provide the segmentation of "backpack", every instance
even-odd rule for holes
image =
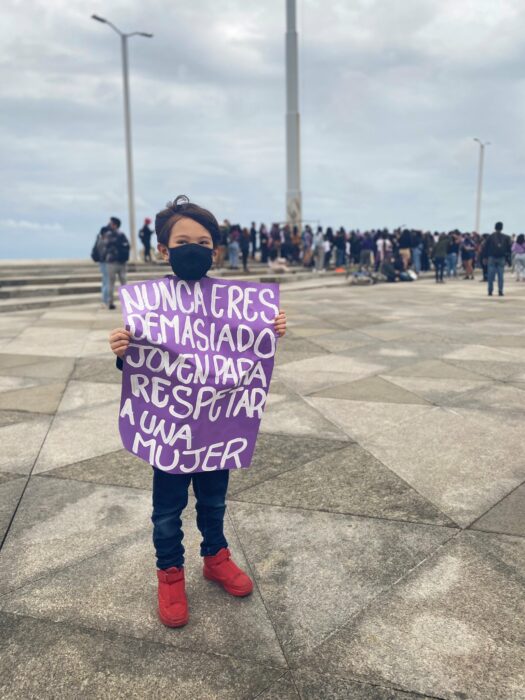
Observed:
[[[119,232],[118,238],[116,243],[117,251],[117,261],[120,263],[125,263],[129,260],[130,250],[130,245],[125,235]]]
[[[93,261],[97,263],[104,262],[105,258],[106,248],[106,243],[104,240],[104,236],[105,230],[103,229],[98,234],[94,245],[91,252],[91,257]]]
[[[503,234],[497,233],[499,234],[494,235],[492,242],[492,253],[493,257],[504,257],[506,254],[506,242],[504,238]]]
[[[101,262],[99,252],[97,248],[97,244],[95,243],[92,249],[91,254],[91,258],[93,262],[97,263]]]

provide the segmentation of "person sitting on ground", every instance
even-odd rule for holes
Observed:
[[[391,254],[387,254],[384,258],[380,270],[381,274],[385,277],[387,282],[393,283],[397,282],[399,277],[399,273],[396,269],[394,265],[394,261]]]

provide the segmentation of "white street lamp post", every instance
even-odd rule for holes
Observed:
[[[477,138],[473,139],[480,145],[479,156],[478,179],[477,190],[476,209],[475,232],[479,234],[480,233],[481,205],[482,193],[484,161],[484,155],[485,147],[491,143],[489,142],[483,142]]]
[[[128,199],[129,233],[131,245],[131,260],[136,263],[138,259],[136,236],[133,169],[131,129],[130,106],[129,83],[128,58],[127,40],[131,37],[136,36],[142,36],[148,38],[152,38],[153,34],[142,32],[125,33],[121,31],[112,23],[104,18],[92,14],[92,18],[97,21],[108,25],[120,36],[121,42],[123,81],[124,111],[127,173]]]

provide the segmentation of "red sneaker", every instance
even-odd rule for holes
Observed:
[[[249,576],[236,565],[231,558],[231,554],[229,548],[222,548],[216,555],[204,557],[204,563],[203,574],[206,579],[219,583],[226,591],[232,595],[241,597],[249,595],[253,589],[253,583]]]
[[[158,587],[158,613],[161,620],[166,626],[173,627],[180,627],[186,625],[189,619],[188,606],[185,589],[184,569],[173,566],[167,569],[161,570],[157,569]]]

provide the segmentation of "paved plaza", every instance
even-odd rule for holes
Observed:
[[[523,413],[525,394],[525,287],[507,278],[507,296],[488,298],[484,284],[460,280],[437,286],[430,278],[407,284],[354,287],[334,278],[282,285],[282,305],[289,317],[289,333],[279,344],[276,370],[252,468],[232,473],[226,533],[235,558],[256,580],[252,597],[236,600],[202,577],[192,501],[186,512],[187,585],[191,618],[185,629],[167,629],[157,619],[155,563],[151,535],[151,468],[122,449],[117,427],[120,379],[107,343],[108,330],[120,323],[120,316],[90,304],[0,314],[0,523],[6,535],[0,555],[1,698],[136,698],[301,700],[406,700],[423,697],[453,700],[524,700],[525,691],[525,436]]]

